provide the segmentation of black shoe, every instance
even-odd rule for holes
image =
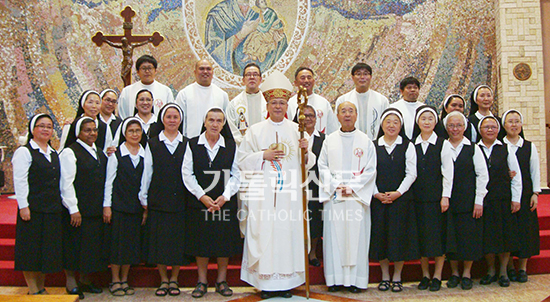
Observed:
[[[507,272],[508,275],[508,279],[513,282],[517,282],[518,280],[517,274],[515,269],[509,269]]]
[[[460,277],[455,275],[452,275],[449,279],[447,283],[447,287],[450,288],[456,288],[460,282]]]
[[[492,276],[488,274],[487,275],[483,277],[480,281],[480,284],[483,285],[488,285],[492,283],[497,281],[498,279],[497,275],[496,274]]]
[[[82,292],[87,292],[97,294],[102,293],[103,291],[101,288],[97,287],[92,283],[89,284],[79,283],[78,287],[79,287]]]
[[[473,283],[471,279],[466,277],[463,277],[461,281],[461,288],[464,290],[468,290],[472,289],[473,285]]]
[[[333,286],[329,286],[328,289],[329,292],[338,292],[342,290],[343,288],[343,286],[339,285],[331,285]]]
[[[321,262],[316,258],[314,259],[310,259],[309,261],[309,265],[316,267],[320,267],[321,266]]]
[[[358,294],[356,293],[361,293],[361,289],[357,288],[359,287],[354,286],[350,286],[348,289],[349,292],[351,293]]]
[[[271,298],[275,296],[276,292],[268,291],[261,291],[261,299],[267,299]]]
[[[80,287],[74,287],[74,288],[70,290],[66,288],[66,290],[67,294],[72,295],[78,295],[79,300],[83,300],[85,297],[83,293],[79,288]]]
[[[528,277],[526,271],[524,270],[519,270],[518,272],[517,281],[521,283],[524,283],[528,281]]]
[[[279,296],[283,298],[291,298],[292,296],[292,292],[291,294],[290,290],[285,290],[287,291],[281,291],[279,292]]]
[[[420,282],[418,286],[416,287],[420,290],[424,290],[428,289],[428,288],[430,284],[430,279],[427,277],[423,277]]]
[[[439,291],[441,287],[442,281],[436,278],[433,278],[431,281],[431,283],[429,289],[431,291]]]
[[[500,276],[500,278],[498,280],[498,284],[502,287],[509,287],[510,285],[510,280],[505,276]]]

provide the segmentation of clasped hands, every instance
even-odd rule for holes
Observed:
[[[220,210],[227,201],[228,201],[223,195],[218,197],[215,201],[212,198],[205,194],[200,199],[200,200],[207,208],[209,213],[210,212],[214,212]]]

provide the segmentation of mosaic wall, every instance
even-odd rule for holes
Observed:
[[[49,112],[55,116],[57,136],[61,135],[60,126],[74,118],[77,99],[83,90],[113,88],[121,91],[120,69],[121,51],[105,45],[97,47],[90,39],[98,30],[107,35],[121,35],[123,20],[119,13],[129,4],[136,12],[133,34],[151,34],[158,30],[166,39],[157,47],[149,45],[134,49],[134,59],[149,52],[159,60],[158,80],[170,86],[175,93],[193,81],[193,65],[198,57],[208,58],[215,63],[216,83],[225,88],[232,98],[238,93],[241,79],[238,74],[244,60],[254,60],[266,68],[268,73],[278,68],[292,78],[297,67],[308,66],[317,72],[317,91],[332,101],[353,88],[349,70],[357,62],[365,62],[374,67],[372,87],[395,101],[399,98],[399,80],[411,74],[421,81],[421,100],[438,106],[447,93],[469,94],[480,82],[496,86],[494,5],[492,0],[370,0],[212,0],[159,0],[155,1],[65,0],[51,1],[13,0],[0,2],[0,33],[2,37],[0,80],[0,145],[8,146],[3,168],[11,179],[9,163],[19,136],[26,132],[28,118],[38,112]],[[261,16],[257,29],[233,51],[224,51],[219,43]],[[249,8],[245,20],[233,11],[240,6]],[[265,37],[276,37],[275,42],[266,46]],[[3,191],[11,191],[11,185],[7,185]]]

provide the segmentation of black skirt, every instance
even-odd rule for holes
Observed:
[[[59,235],[62,234],[62,213],[41,213],[31,211],[31,219],[28,221],[23,221],[18,211],[17,216],[15,250],[15,270],[48,273],[54,273],[63,270],[62,237]]]
[[[138,264],[140,263],[142,253],[141,250],[142,226],[141,224],[143,215],[142,213],[126,213],[113,210],[110,228],[110,263],[119,265]]]
[[[63,265],[64,269],[72,271],[77,271],[81,273],[90,273],[103,271],[107,270],[108,266],[109,249],[106,243],[107,224],[103,223],[103,216],[87,217],[83,216],[81,225],[77,227],[70,226],[70,216],[68,212],[63,213]]]
[[[188,259],[185,255],[185,211],[175,212],[166,212],[149,210],[147,221],[147,262],[153,264],[158,264],[172,266],[178,266],[185,265],[189,263]]]
[[[187,228],[186,229],[186,254],[198,257],[229,257],[242,253],[243,241],[240,236],[239,223],[237,216],[236,201],[232,200],[227,203],[235,203],[235,206],[228,207],[224,206],[221,210],[215,213],[209,213],[206,209],[188,208],[186,215]]]
[[[517,218],[518,227],[516,232],[518,237],[518,247],[517,251],[513,252],[512,255],[521,258],[528,258],[540,254],[540,239],[538,217],[537,211],[531,211],[530,206],[530,201],[531,195],[522,196],[522,197],[520,210],[513,215]]]
[[[447,211],[449,213],[447,217],[447,239],[446,246],[447,250],[446,255],[449,260],[453,260],[474,261],[480,259],[483,255],[483,246],[482,242],[483,234],[483,220],[473,218],[473,212],[455,213]]]
[[[511,200],[500,199],[491,200],[485,199],[482,220],[483,218],[483,254],[513,252],[519,250],[519,244],[517,234],[518,225],[517,222],[517,218],[511,212]]]
[[[391,204],[382,204],[380,200],[373,198],[371,205],[371,221],[372,225],[371,232],[370,249],[369,254],[371,259],[376,260],[381,260],[388,259],[390,262],[414,260],[419,258],[418,243],[418,238],[416,222],[416,214],[414,208],[414,202],[406,194],[396,200]]]
[[[309,212],[309,216],[310,238],[313,239],[317,238],[322,237],[323,233],[323,219],[322,221],[323,203],[318,202],[318,198],[313,200],[309,201],[308,206]]]
[[[415,205],[419,243],[419,251],[421,257],[436,257],[443,256],[445,252],[446,230],[447,214],[441,212],[441,208],[440,201],[436,201],[432,202],[416,202]]]

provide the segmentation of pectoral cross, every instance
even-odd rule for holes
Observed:
[[[121,77],[125,86],[131,85],[131,73],[133,62],[132,56],[134,48],[150,43],[151,43],[156,47],[164,40],[163,36],[156,32],[149,36],[143,35],[132,35],[133,24],[132,19],[136,14],[134,10],[129,6],[127,6],[120,14],[124,19],[123,25],[124,35],[118,36],[103,35],[103,32],[98,32],[92,37],[92,41],[100,48],[104,42],[113,47],[122,49],[123,53],[123,56],[121,72]]]

